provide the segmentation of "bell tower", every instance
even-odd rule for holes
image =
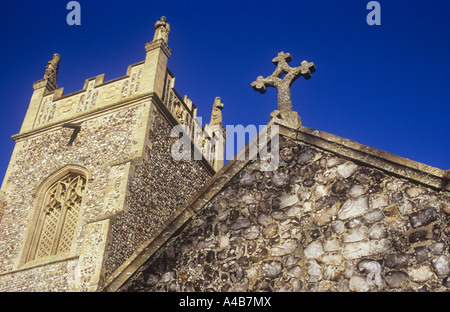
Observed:
[[[128,67],[125,76],[104,82],[105,74],[86,79],[82,90],[69,94],[57,86],[57,74],[64,59],[55,53],[47,65],[43,79],[34,83],[32,96],[20,132],[13,136],[15,147],[0,191],[0,291],[99,291],[120,275],[123,267],[132,264],[139,249],[144,243],[155,239],[161,228],[176,212],[178,208],[209,180],[215,174],[214,157],[209,159],[176,161],[171,156],[171,147],[176,138],[170,136],[173,127],[182,124],[193,130],[198,109],[187,96],[181,97],[174,88],[175,76],[167,67],[171,51],[168,44],[170,26],[165,17],[155,23],[153,40],[145,45],[145,59]],[[192,142],[199,140],[196,133],[191,133]]]

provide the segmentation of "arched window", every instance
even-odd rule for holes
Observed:
[[[30,247],[26,258],[26,262],[42,259],[58,255],[63,255],[69,253],[71,248],[78,222],[81,204],[85,192],[86,182],[86,177],[80,173],[69,172],[45,190],[39,209],[39,214],[31,241]]]

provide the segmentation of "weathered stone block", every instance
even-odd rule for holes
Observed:
[[[339,219],[343,220],[358,216],[363,214],[367,212],[369,207],[368,197],[364,196],[363,196],[353,199],[348,199],[348,200],[344,202],[339,211],[338,214]]]
[[[342,177],[347,178],[353,175],[356,171],[358,167],[356,164],[352,163],[346,163],[341,165],[340,164],[337,168],[337,171]]]
[[[349,230],[350,231],[345,232],[342,239],[344,243],[349,243],[356,242],[364,240],[368,238],[368,234],[369,232],[367,227],[363,226],[358,228]]]
[[[414,257],[410,255],[403,253],[398,253],[394,254],[388,254],[384,257],[383,264],[389,268],[394,269],[406,268],[407,267],[411,264]]]
[[[450,275],[450,264],[448,258],[445,256],[442,255],[432,261],[432,265],[435,272],[439,277],[448,277],[446,276]]]
[[[410,217],[410,221],[413,227],[416,228],[418,227],[427,225],[432,222],[436,220],[437,220],[437,213],[436,209],[431,207],[423,210],[419,212],[414,213],[409,216]]]
[[[408,273],[412,281],[419,282],[425,282],[433,278],[434,274],[430,264],[426,263],[418,265],[409,268]]]
[[[323,247],[321,242],[317,240],[315,240],[307,245],[304,251],[305,257],[308,259],[316,259],[320,257],[324,252]]]
[[[391,271],[393,272],[388,272],[385,276],[386,283],[387,283],[389,287],[394,288],[401,288],[406,287],[408,286],[409,278],[408,274],[404,272],[400,271]]]
[[[283,267],[281,263],[277,261],[272,261],[268,262],[264,262],[261,266],[261,273],[263,277],[274,278],[278,277],[281,274],[282,270]]]
[[[272,256],[283,256],[288,255],[293,253],[297,250],[298,246],[298,244],[293,240],[288,240],[283,243],[272,248],[271,253]]]
[[[298,198],[297,195],[291,194],[287,195],[283,195],[280,199],[280,209],[285,209],[283,208],[289,207],[294,205],[298,202]]]

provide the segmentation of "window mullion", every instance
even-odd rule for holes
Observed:
[[[67,208],[66,210],[65,200],[63,199],[61,203],[61,213],[59,219],[55,237],[55,240],[52,247],[52,251],[51,253],[52,255],[56,255],[58,250],[59,245],[63,228],[64,226],[64,221],[66,216]]]

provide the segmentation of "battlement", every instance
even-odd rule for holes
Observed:
[[[104,277],[113,274],[143,242],[154,236],[176,209],[208,181],[223,164],[223,150],[212,137],[215,129],[221,126],[221,114],[217,112],[218,99],[214,102],[212,120],[203,127],[197,117],[197,106],[186,96],[182,97],[175,89],[175,75],[166,67],[171,53],[167,43],[169,25],[162,19],[155,24],[155,36],[150,43],[145,44],[145,60],[128,66],[125,76],[105,81],[105,73],[86,79],[82,89],[68,94],[56,83],[61,56],[55,53],[48,63],[43,78],[33,84],[33,92],[20,133],[13,136],[16,144],[0,192],[0,264],[0,290],[96,291],[100,289]],[[173,135],[176,129],[180,130],[189,147],[195,146],[194,152],[202,151],[199,159],[175,159],[173,151],[180,138],[179,134]]]
[[[44,126],[50,123],[54,124],[69,118],[73,118],[91,111],[97,111],[115,104],[136,98],[147,93],[140,85],[144,67],[145,61],[128,66],[126,75],[104,82],[105,74],[98,75],[94,77],[86,79],[84,85],[83,89],[64,95],[64,88],[62,87],[52,91],[48,91],[43,94],[37,114],[33,124],[33,129]],[[175,77],[171,71],[167,70],[166,81],[164,88],[163,102],[174,115],[180,124],[185,124],[193,129],[193,123],[197,113],[197,108],[190,99],[186,95],[183,99],[174,88]],[[34,91],[47,86],[45,79],[35,82],[33,85]]]
[[[33,129],[44,126],[49,123],[53,123],[67,119],[76,117],[90,111],[97,110],[115,103],[130,99],[143,93],[142,88],[140,91],[140,82],[144,65],[144,61],[130,66],[129,67],[125,76],[104,82],[105,74],[86,79],[83,89],[63,96],[64,88],[60,88],[43,95],[33,125]],[[34,83],[34,89],[36,90],[42,87],[45,81],[42,80]]]
[[[80,118],[93,113],[108,109],[129,101],[139,98],[147,93],[140,86],[145,61],[128,66],[127,75],[104,82],[105,74],[86,79],[83,89],[64,95],[64,87],[43,94],[39,109],[33,124],[32,130],[41,129],[59,124],[63,124],[69,120]],[[197,118],[197,107],[187,95],[183,97],[175,90],[175,75],[167,68],[163,95],[161,100],[177,124],[185,126],[192,141],[201,150],[204,157],[214,169],[218,167],[218,162],[223,162],[223,156],[218,158],[210,141],[212,134],[210,129],[206,129]],[[46,80],[41,80],[34,83],[35,90],[46,86]],[[20,137],[20,134],[12,137],[15,138]]]
[[[43,132],[56,129],[68,123],[81,123],[98,115],[127,106],[138,105],[149,97],[156,98],[163,104],[161,109],[169,111],[165,114],[172,120],[173,126],[182,125],[192,142],[211,166],[217,171],[223,166],[225,132],[221,122],[221,112],[220,116],[220,124],[212,127],[207,124],[203,126],[202,121],[197,119],[197,107],[186,94],[183,98],[175,89],[175,75],[167,68],[167,62],[172,53],[167,44],[167,37],[160,37],[156,31],[154,40],[145,45],[146,56],[144,60],[128,66],[126,75],[105,82],[105,73],[85,80],[83,89],[65,95],[63,87],[57,87],[57,75],[61,58],[60,54],[54,54],[52,60],[48,62],[44,77],[33,84],[33,94],[31,98],[29,108],[20,132],[12,137],[16,141]],[[219,131],[221,140],[218,144],[217,139],[213,139]]]

